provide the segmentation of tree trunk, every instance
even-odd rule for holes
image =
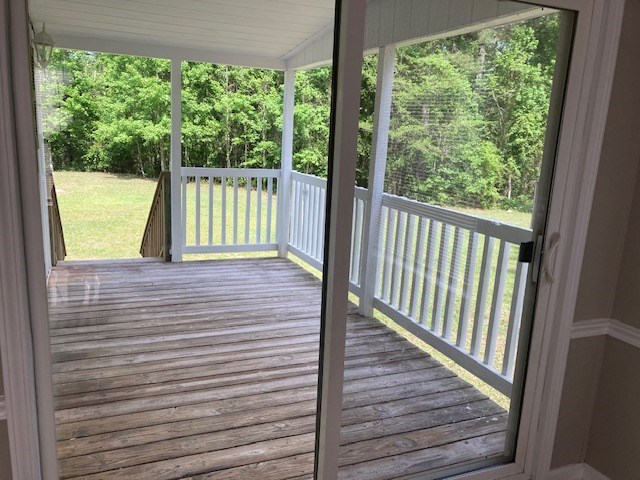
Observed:
[[[139,140],[136,142],[137,146],[137,155],[139,164],[140,172],[142,176],[142,177],[146,177],[143,164],[141,146]]]
[[[265,147],[266,143],[266,110],[263,104],[262,113],[262,140],[263,144],[262,147],[262,168],[267,168],[266,161],[266,151]]]
[[[486,48],[485,44],[480,46],[479,57],[479,62],[480,66],[477,73],[476,78],[479,82],[484,76],[484,71],[486,60]]]
[[[225,110],[226,141],[226,167],[231,169],[231,151],[232,147],[231,142],[231,135],[230,114],[228,106]],[[225,65],[225,72],[226,92],[230,93],[229,71],[229,67]]]
[[[162,139],[160,139],[159,151],[160,155],[160,164],[161,172],[163,172],[167,170],[166,159],[166,154],[164,146],[164,143]]]

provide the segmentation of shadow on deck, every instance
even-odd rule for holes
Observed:
[[[168,264],[155,261],[66,262],[53,269],[49,282],[51,331],[60,478],[93,479],[263,479],[312,478],[313,466],[321,284],[315,277],[289,260],[269,258]],[[506,413],[491,400],[395,332],[375,320],[361,317],[353,305],[350,314],[345,378],[340,479],[387,479],[500,455],[505,441]]]

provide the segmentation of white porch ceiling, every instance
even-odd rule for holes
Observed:
[[[44,21],[57,46],[64,48],[259,67],[283,70],[287,68],[302,69],[329,63],[332,55],[334,12],[334,0],[30,0],[30,16],[37,30]],[[407,43],[461,33],[484,27],[501,25],[516,20],[542,15],[551,11],[525,4],[499,0],[368,0],[365,48],[370,51],[389,43]]]
[[[59,47],[165,57],[182,57],[186,59],[283,69],[285,65],[282,58],[306,40],[333,26],[334,0],[64,0],[30,0],[30,16],[38,30],[42,21]]]

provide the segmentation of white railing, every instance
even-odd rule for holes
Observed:
[[[371,241],[377,261],[374,307],[411,333],[432,346],[504,394],[510,395],[523,304],[528,265],[517,261],[519,245],[532,239],[532,231],[384,193],[382,201],[381,236]],[[289,251],[317,268],[321,268],[323,251],[326,180],[310,175],[292,172]],[[367,256],[361,250],[367,190],[356,187],[354,207],[350,273],[351,292],[361,295],[360,269]]]
[[[531,241],[531,230],[500,223],[395,196],[384,194],[383,200],[381,238],[378,247],[378,265],[374,307],[423,340],[498,390],[508,395],[511,388],[528,265],[517,261],[520,243]]]
[[[318,177],[293,171],[292,178],[289,222],[289,250],[300,258],[316,268],[321,269],[324,251],[324,236],[327,180]],[[366,196],[366,189],[356,187],[355,198],[353,210],[353,227],[352,234],[350,276],[351,290],[355,293],[359,293],[360,287],[360,263]]]
[[[198,253],[218,253],[273,250],[277,249],[276,231],[277,213],[277,184],[281,170],[269,169],[220,168],[182,167],[181,172],[182,252],[187,254]]]
[[[373,306],[401,327],[446,355],[458,364],[504,394],[510,395],[517,349],[528,265],[517,261],[519,244],[533,240],[531,230],[509,225],[387,194],[383,194],[380,239],[371,239],[370,253],[362,251],[368,190],[357,187],[355,192],[351,249],[350,290],[362,299],[361,267],[369,255],[375,255],[377,266],[375,274],[366,276],[375,281]],[[209,253],[276,250],[278,245],[276,222],[281,221],[276,199],[280,170],[182,168],[183,253]],[[288,215],[288,250],[314,267],[322,269],[327,181],[325,179],[292,171]]]
[[[324,250],[324,232],[326,197],[326,180],[318,177],[297,172],[292,172],[289,228],[289,248],[305,260],[317,268],[322,265]]]

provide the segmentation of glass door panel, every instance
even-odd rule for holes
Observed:
[[[345,354],[339,479],[388,479],[409,476],[435,478],[513,460],[538,270],[539,236],[543,234],[554,162],[556,140],[573,25],[572,14],[515,2],[426,0],[411,2],[372,2],[367,5],[366,27],[350,269],[350,301]]]

